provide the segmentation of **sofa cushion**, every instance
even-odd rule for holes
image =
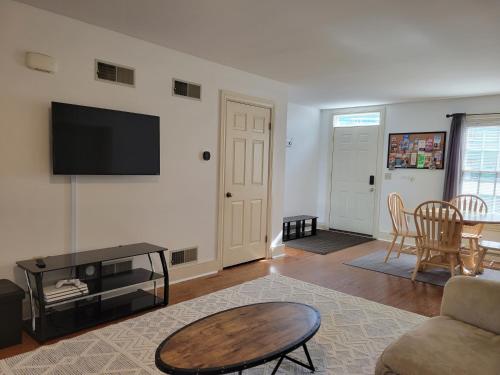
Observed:
[[[395,342],[385,349],[379,360],[376,370],[376,375],[389,374],[414,375],[474,374],[489,375],[500,375],[500,336],[446,316],[440,316],[429,319],[412,331],[405,334]]]
[[[455,276],[450,279],[445,286],[440,315],[445,315],[494,333],[500,334],[500,319],[498,318],[500,309],[500,283],[496,281],[465,276]]]

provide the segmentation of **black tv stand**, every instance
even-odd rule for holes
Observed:
[[[17,265],[24,270],[28,287],[29,299],[31,310],[31,318],[24,321],[24,327],[28,333],[38,341],[42,342],[133,314],[153,308],[167,305],[169,294],[169,279],[167,265],[164,252],[168,249],[146,243],[139,243],[108,248],[47,257],[43,258],[45,264],[44,268],[37,266],[37,259],[18,261]],[[89,294],[71,298],[51,303],[47,303],[44,298],[44,274],[55,271],[70,270],[78,277],[78,270],[80,266],[91,265],[100,265],[104,262],[137,256],[148,256],[151,270],[143,268],[135,268],[127,271],[85,280],[89,290]],[[152,259],[155,254],[159,256],[162,266],[162,273],[156,273]],[[163,298],[156,296],[156,281],[164,280]],[[138,287],[154,284],[154,293],[143,290]]]

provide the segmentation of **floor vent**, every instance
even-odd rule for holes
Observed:
[[[189,248],[172,251],[171,252],[170,262],[172,267],[173,266],[189,263],[196,262],[198,258],[198,249],[199,248],[195,247],[193,248]]]
[[[173,95],[176,96],[186,97],[192,99],[201,100],[201,85],[180,80],[173,79]]]
[[[133,87],[135,86],[135,70],[132,68],[126,67],[111,63],[96,60],[95,71],[95,76],[97,80],[100,80]]]

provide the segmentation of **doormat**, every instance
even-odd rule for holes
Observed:
[[[315,235],[287,241],[286,246],[311,252],[324,255],[351,247],[357,245],[374,240],[375,238],[334,231],[322,230],[317,230],[317,234]]]

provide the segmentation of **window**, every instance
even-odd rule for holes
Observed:
[[[471,116],[466,119],[463,144],[461,183],[461,194],[474,194],[480,196],[487,203],[489,212],[500,212],[500,117],[484,116]]]
[[[342,114],[334,115],[333,122],[334,127],[342,127],[365,126],[373,126],[380,125],[380,112],[368,112],[366,113],[358,113]]]

